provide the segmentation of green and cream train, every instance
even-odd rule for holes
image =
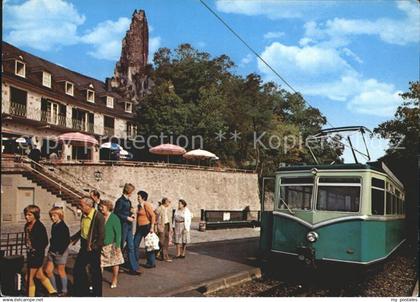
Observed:
[[[343,164],[281,167],[276,173],[274,195],[274,207],[272,212],[262,209],[260,246],[262,250],[276,254],[291,255],[309,264],[322,261],[351,263],[366,265],[385,259],[405,241],[405,220],[404,189],[401,183],[383,163],[374,162],[363,164]]]

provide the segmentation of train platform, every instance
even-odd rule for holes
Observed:
[[[259,237],[247,237],[249,238],[232,239],[197,243],[193,243],[188,246],[186,258],[182,259],[174,259],[170,262],[157,261],[155,268],[147,269],[141,266],[142,275],[138,276],[129,275],[124,270],[120,270],[117,288],[110,289],[111,271],[105,270],[103,274],[103,295],[106,297],[136,297],[159,296],[199,296],[210,287],[218,286],[226,282],[225,278],[231,278],[233,283],[237,279],[259,273],[257,257]],[[170,256],[175,256],[175,247],[170,247]],[[70,271],[73,264],[74,258],[72,257],[68,264]],[[140,259],[140,264],[145,264],[145,259]],[[69,277],[72,279],[71,272]]]

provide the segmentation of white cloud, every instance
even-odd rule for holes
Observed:
[[[241,67],[245,67],[247,65],[252,62],[253,58],[253,55],[250,53],[248,54],[243,58],[242,58],[241,62],[239,66]]]
[[[62,46],[67,46],[82,43],[87,44],[92,46],[92,50],[88,51],[89,55],[98,59],[113,60],[117,60],[121,52],[121,43],[126,31],[129,27],[131,19],[122,17],[115,21],[107,20],[98,24],[83,35],[78,34],[78,27],[85,22],[85,16],[79,13],[72,3],[61,0],[28,0],[19,4],[13,4],[13,2],[9,1],[3,3],[5,18],[4,17],[5,40],[19,47],[25,46],[44,51],[49,51]],[[160,37],[151,37],[149,40],[149,48],[151,53],[157,50],[160,45]],[[150,26],[151,31],[154,29]]]
[[[418,43],[420,39],[420,15],[419,4],[414,1],[401,1],[396,3],[398,8],[405,14],[405,18],[401,19],[380,18],[376,20],[335,18],[319,24],[313,21],[305,23],[305,37],[317,41],[332,44],[338,46],[346,45],[350,42],[349,37],[355,35],[376,35],[383,41],[390,44],[405,45],[409,43]]]
[[[94,28],[81,37],[81,42],[92,45],[93,51],[88,52],[89,55],[98,59],[110,60],[114,61],[119,59],[121,53],[122,41],[126,32],[129,28],[131,21],[129,18],[121,17],[116,21],[108,20],[100,23]],[[153,53],[159,48],[161,41],[161,37],[149,37],[149,49],[150,57],[153,57]]]
[[[4,3],[4,28],[9,32],[5,35],[5,39],[11,43],[20,46],[28,46],[35,49],[46,51],[64,45],[72,45],[79,42],[77,31],[78,26],[84,23],[85,19],[72,4],[62,0],[31,0],[20,4]]]
[[[125,33],[128,29],[131,21],[128,18],[122,17],[115,21],[108,20],[100,23],[94,28],[81,37],[82,42],[93,46],[93,51],[88,52],[88,54],[98,59],[115,60],[119,58],[121,51],[121,42],[124,37]]]
[[[268,33],[264,34],[264,39],[274,39],[283,37],[286,34],[283,32],[266,32]]]
[[[149,39],[149,53],[152,54],[157,51],[161,44],[161,39],[158,35],[158,37],[153,37]]]
[[[350,111],[358,113],[380,116],[391,116],[401,101],[398,94],[401,92],[395,89],[394,85],[380,82],[375,79],[364,79],[342,56],[349,52],[345,50],[318,46],[290,46],[275,42],[265,48],[261,55],[263,59],[267,62],[293,85],[296,90],[301,91],[304,95],[325,97],[332,100],[337,101],[347,102],[347,107]],[[265,80],[280,81],[265,64],[259,61],[258,68],[264,75]]]
[[[300,1],[274,0],[216,0],[216,6],[217,10],[226,13],[244,14],[250,16],[263,15],[271,19],[294,18],[303,18],[308,12],[315,13],[321,11],[323,7],[328,7],[334,5],[334,2],[328,1],[306,1],[302,4]]]
[[[374,79],[370,79],[362,82],[361,91],[350,100],[347,104],[347,108],[352,111],[358,113],[380,116],[392,116],[400,103],[401,105],[402,99],[399,94],[403,92],[399,91],[396,91],[394,85],[391,84],[381,83]]]
[[[321,77],[334,79],[344,73],[352,73],[353,69],[348,65],[346,61],[342,59],[337,51],[331,48],[323,48],[315,46],[306,46],[302,47],[285,45],[278,42],[275,42],[265,48],[260,56],[276,70],[282,74],[293,83],[298,83],[302,84],[309,81],[317,81]],[[265,74],[269,75],[272,73],[265,64],[258,60],[258,67]]]
[[[361,64],[362,62],[363,64],[363,61],[359,56],[349,49],[347,48],[342,48],[341,51],[347,56],[351,58],[357,62]]]

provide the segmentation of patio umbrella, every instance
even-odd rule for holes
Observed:
[[[167,155],[167,159],[169,163],[169,156],[172,155],[182,155],[186,153],[186,150],[183,148],[177,145],[169,144],[161,144],[150,149],[149,152],[154,154],[163,155]]]
[[[123,149],[121,149],[119,155],[120,153],[120,158],[123,159],[131,159],[133,158],[133,154]]]
[[[20,151],[22,156],[24,152],[24,150],[28,150],[28,146],[29,146],[31,141],[30,140],[29,138],[21,137],[18,138],[14,141],[19,144]]]
[[[183,155],[184,158],[189,159],[195,159],[199,160],[206,159],[216,159],[217,157],[215,154],[205,150],[200,149],[196,149],[188,152]]]
[[[129,152],[123,149],[123,147],[116,143],[106,142],[99,147],[102,149],[110,149],[110,153],[109,154],[111,157],[111,153],[112,152],[116,152],[119,153],[120,156],[128,156],[129,154]]]
[[[116,143],[106,142],[107,143],[104,143],[99,147],[102,148],[114,150],[124,150],[120,145]]]
[[[77,146],[86,146],[84,145],[93,146],[98,145],[98,141],[95,138],[85,134],[78,132],[70,132],[57,136],[57,140],[65,143]]]
[[[95,138],[85,134],[78,132],[70,132],[57,136],[57,141],[74,146],[80,146],[85,147],[89,146],[89,147],[93,146],[97,146],[99,144],[97,140]],[[76,154],[76,161],[77,159],[77,152]]]

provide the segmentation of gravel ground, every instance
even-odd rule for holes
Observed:
[[[283,263],[275,265],[263,265],[263,278],[248,282],[209,294],[206,296],[221,297],[250,297],[254,296],[265,297],[287,296],[302,297],[336,297],[340,296],[349,297],[398,297],[411,296],[417,277],[416,253],[411,252],[417,248],[406,244],[387,260],[363,270],[352,267],[345,267],[331,266],[319,268],[315,270],[303,267],[298,267],[296,263]],[[264,270],[264,266],[271,267]]]

